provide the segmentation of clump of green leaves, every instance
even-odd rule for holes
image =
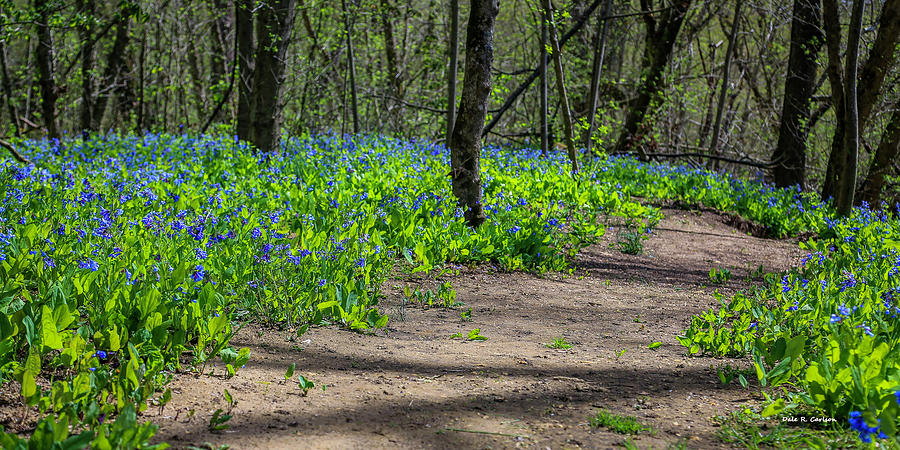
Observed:
[[[489,339],[481,334],[481,332],[480,328],[475,328],[469,332],[467,336],[467,340],[472,341],[483,341]]]
[[[238,402],[233,398],[229,391],[225,388],[224,395],[227,405],[227,410],[218,409],[213,413],[208,424],[208,430],[211,432],[218,432],[226,430],[231,427],[226,423],[233,418],[232,412]]]
[[[302,375],[298,375],[298,387],[302,390],[303,396],[307,395],[310,389],[314,388],[315,386],[314,382],[308,379]]]
[[[644,241],[649,237],[637,225],[629,224],[629,225],[619,230],[617,234],[617,239],[614,244],[619,251],[625,254],[632,255],[639,255],[643,253],[644,249]]]
[[[716,372],[720,382],[724,385],[730,384],[734,379],[738,380],[742,387],[747,388],[749,384],[747,377],[753,375],[753,370],[743,369],[733,367],[729,364],[724,365],[724,366],[716,368]]]
[[[732,275],[731,271],[727,268],[714,268],[709,270],[709,279],[710,283],[715,284],[725,284],[731,279]]]
[[[600,409],[594,416],[590,418],[590,426],[596,428],[605,428],[619,434],[634,435],[639,433],[652,431],[652,428],[639,422],[636,417],[628,416],[622,416]]]
[[[404,288],[404,300],[410,303],[421,304],[427,306],[434,306],[448,308],[454,308],[465,304],[456,301],[456,292],[452,287],[451,282],[445,281],[440,284],[437,291],[426,289],[421,289],[417,287],[411,290],[408,286]]]
[[[489,339],[485,336],[481,335],[481,331],[480,328],[476,328],[467,333],[465,340],[470,341],[483,341]],[[462,332],[458,332],[449,337],[452,339],[463,338]]]
[[[552,342],[545,344],[546,348],[557,349],[570,349],[574,345],[566,341],[564,337],[555,337]]]

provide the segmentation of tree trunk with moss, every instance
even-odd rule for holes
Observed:
[[[499,10],[499,0],[471,0],[470,15],[467,28],[464,77],[462,97],[450,142],[452,190],[464,212],[465,219],[471,227],[478,228],[486,219],[482,203],[482,188],[480,172],[480,163],[481,137],[487,113],[488,101],[492,86],[491,70],[493,58],[494,42],[493,38],[495,19]]]

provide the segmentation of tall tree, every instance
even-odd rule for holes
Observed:
[[[8,69],[6,46],[4,40],[0,40],[0,78],[0,84],[2,87],[10,123],[12,124],[14,133],[18,135],[20,131],[18,114],[13,99],[13,88]],[[0,29],[0,34],[4,33],[1,27]]]
[[[384,40],[385,55],[387,63],[388,81],[389,94],[392,98],[388,100],[388,111],[391,118],[394,131],[399,132],[401,128],[402,102],[402,84],[393,26],[392,19],[395,15],[395,8],[389,2],[389,0],[381,0],[381,6],[383,10],[381,21]],[[454,104],[451,100],[450,105]],[[452,107],[448,110],[452,111]]]
[[[861,132],[865,130],[871,113],[880,95],[882,85],[895,59],[895,51],[900,33],[900,0],[886,0],[882,6],[877,34],[867,59],[859,72],[858,95],[858,127]],[[827,71],[836,117],[845,117],[844,104],[845,92],[841,69],[841,28],[839,6],[836,0],[823,0],[823,20],[828,61]],[[847,164],[845,143],[846,121],[837,119],[833,136],[831,149],[822,190],[822,198],[838,198],[838,179]]]
[[[712,136],[710,146],[710,154],[717,155],[719,150],[722,121],[729,86],[731,65],[737,41],[739,28],[741,19],[741,8],[744,1],[736,1],[731,32],[725,58],[722,76],[722,82],[720,90]]]
[[[280,95],[284,77],[287,48],[290,40],[296,9],[294,0],[272,0],[261,5],[257,13],[256,36],[257,51],[254,65],[251,110],[252,123],[250,140],[259,151],[266,152],[276,149],[280,139],[281,102]]]
[[[823,43],[823,34],[820,27],[821,21],[821,0],[794,0],[790,40],[790,48],[779,132],[777,145],[771,159],[776,164],[773,170],[775,185],[783,187],[797,185],[804,186],[806,179],[806,149],[809,132],[810,102],[816,88],[816,75],[817,71],[816,58]]]
[[[235,0],[235,37],[237,41],[238,63],[238,102],[236,116],[236,134],[240,140],[250,140],[251,120],[251,98],[253,86],[254,60],[254,40],[253,33],[254,29],[253,16],[254,0]]]
[[[95,129],[101,125],[110,98],[114,92],[124,92],[126,65],[126,50],[130,41],[129,27],[132,14],[137,11],[131,9],[127,3],[116,13],[115,22],[116,31],[112,46],[106,56],[106,64],[101,81],[101,88],[93,105],[92,116],[90,121]]]
[[[532,71],[530,75],[512,91],[498,110],[492,114],[492,119],[484,128],[482,132],[483,136],[488,134],[499,122],[503,114],[516,102],[518,98],[535,80],[539,78],[541,71],[541,62],[539,61]],[[585,25],[592,14],[599,6],[602,0],[594,0],[584,11],[567,32],[563,34],[559,41],[560,48],[563,48],[570,39]]]
[[[606,49],[608,17],[610,14],[612,0],[606,0],[602,11],[600,20],[598,21],[599,29],[595,37],[591,81],[589,93],[589,104],[587,116],[588,120],[588,125],[584,140],[584,144],[585,148],[588,152],[592,152],[593,136],[595,125],[595,118],[599,103],[599,88]]]
[[[79,36],[82,42],[81,56],[82,60],[81,69],[82,95],[82,102],[80,112],[80,128],[83,133],[94,130],[92,123],[92,113],[94,97],[93,86],[94,46],[94,41],[92,27],[94,19],[95,3],[93,0],[78,0],[77,7],[80,14],[78,28]]]
[[[465,219],[471,227],[476,228],[486,220],[482,203],[482,191],[480,169],[481,138],[487,111],[489,97],[492,86],[491,70],[493,60],[495,19],[499,11],[499,0],[471,0],[466,39],[466,50],[463,91],[450,145],[452,190],[464,212]]]
[[[842,216],[849,216],[853,205],[856,186],[860,125],[857,98],[857,78],[860,34],[862,27],[862,14],[864,6],[864,0],[854,0],[852,8],[844,73],[844,115],[845,129],[844,144],[845,160],[843,170],[838,174],[836,205],[837,213]]]
[[[449,148],[451,143],[455,123],[458,60],[459,36],[458,37],[459,7],[459,0],[450,0],[450,32],[449,51],[450,55],[448,75],[447,125],[446,144]]]
[[[549,135],[549,123],[548,78],[547,68],[548,64],[548,54],[547,50],[548,40],[547,18],[546,11],[542,10],[541,15],[541,38],[540,61],[539,65],[540,75],[539,96],[540,94],[540,124],[541,150],[544,156],[548,155],[550,146]]]
[[[346,0],[342,0],[342,4],[344,16],[348,67],[350,83],[351,103],[351,110],[353,122],[353,131],[355,134],[360,132],[360,127],[357,92],[356,75],[356,68],[353,47],[352,35],[353,27],[353,19]]]
[[[569,157],[573,176],[577,173],[578,169],[577,155],[574,142],[573,129],[571,110],[565,84],[565,77],[560,46],[557,36],[556,26],[554,22],[554,15],[551,0],[543,0],[543,4],[548,24],[548,35],[554,62],[554,69],[556,76],[556,82],[561,108],[561,113],[563,120],[565,139],[568,157]]]
[[[641,9],[646,29],[646,35],[642,60],[642,77],[638,88],[637,97],[630,108],[615,148],[614,154],[630,151],[640,139],[642,134],[641,129],[647,116],[659,101],[664,85],[663,75],[671,57],[675,42],[692,0],[672,0],[666,9],[657,16],[653,9],[652,0],[640,0]],[[642,159],[647,159],[646,151],[640,146],[636,146]]]
[[[37,16],[36,30],[37,34],[37,44],[35,48],[35,56],[38,68],[43,120],[49,137],[54,138],[60,138],[60,133],[57,123],[57,110],[56,105],[58,97],[57,86],[54,78],[53,43],[50,26],[51,12],[50,0],[33,0],[33,7]]]
[[[873,207],[880,207],[885,180],[900,152],[900,109],[895,109],[886,127],[869,169],[868,174],[861,186],[860,201],[864,201]]]

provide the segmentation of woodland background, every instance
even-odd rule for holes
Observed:
[[[768,0],[556,1],[549,35],[558,34],[565,92],[557,88],[552,56],[542,72],[542,55],[551,48],[543,4],[534,0],[502,0],[493,31],[492,82],[484,135],[487,142],[562,151],[567,108],[571,113],[574,143],[580,148],[615,154],[633,153],[644,159],[677,160],[701,167],[747,172],[784,186],[797,185],[833,198],[848,181],[857,193],[850,202],[898,201],[897,156],[900,139],[897,46],[900,29],[900,0]],[[374,133],[437,141],[445,140],[462,92],[469,2],[426,0],[346,0],[200,1],[0,0],[0,130],[7,138],[73,135],[98,132],[141,133],[190,133],[220,131],[248,138],[264,151],[276,146],[279,133]],[[251,135],[269,127],[269,139]],[[852,90],[859,108],[848,108]],[[256,117],[260,111],[274,111],[268,119]]]

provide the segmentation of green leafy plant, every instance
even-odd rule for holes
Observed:
[[[648,345],[647,348],[651,350],[655,350],[662,346],[662,342],[654,342]]]
[[[753,370],[741,369],[732,366],[728,364],[724,365],[724,366],[716,368],[716,372],[720,382],[724,385],[728,385],[735,379],[737,379],[742,387],[748,388],[749,384],[747,377],[753,375]]]
[[[295,371],[296,365],[296,363],[291,363],[291,364],[287,369],[284,375],[284,377],[286,381],[291,379],[292,378]]]
[[[639,255],[643,253],[644,249],[643,241],[649,237],[636,226],[630,225],[617,232],[617,240],[615,244],[619,251],[625,254],[632,255]]]
[[[724,284],[728,282],[731,278],[732,274],[730,270],[726,268],[714,268],[709,270],[709,279],[710,283],[717,284]]]
[[[552,342],[545,344],[546,348],[557,349],[570,349],[573,345],[565,340],[563,337],[554,338]]]
[[[480,328],[475,328],[468,333],[466,339],[469,341],[483,341],[488,339],[488,338],[480,334],[481,332]]]
[[[639,433],[652,431],[652,427],[641,424],[635,417],[618,415],[607,411],[601,408],[589,421],[591,427],[600,428],[602,427],[619,434],[634,435]]]
[[[302,375],[298,375],[298,387],[302,390],[303,394],[301,395],[305,396],[308,394],[309,390],[315,387],[314,382],[313,382]]]

